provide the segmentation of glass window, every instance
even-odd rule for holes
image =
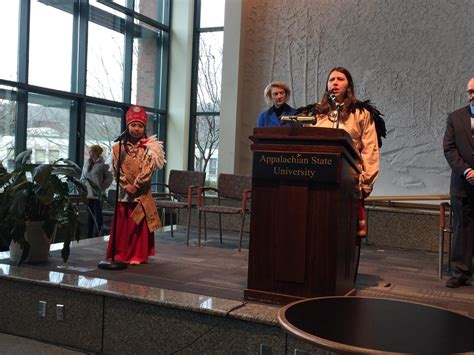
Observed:
[[[28,73],[27,81],[17,85],[0,84],[0,161],[4,166],[14,168],[11,163],[18,149],[28,148],[33,150],[32,160],[49,163],[61,158],[70,158],[76,161],[82,161],[82,149],[77,149],[78,145],[96,143],[103,145],[107,155],[115,138],[120,134],[124,115],[123,105],[132,101],[154,110],[165,110],[169,44],[169,32],[142,21],[168,23],[171,0],[0,0],[0,40],[1,50],[0,80],[18,81],[18,76]],[[166,111],[159,114],[149,113],[148,134],[155,134],[166,116]],[[29,5],[29,16],[21,16],[21,4]],[[18,52],[29,47],[29,58],[19,58]],[[20,36],[20,31],[29,28],[29,36]],[[17,117],[18,107],[22,113]],[[161,139],[166,139],[163,131]],[[59,95],[55,90],[63,91]]]
[[[66,91],[70,91],[71,83],[72,47],[73,14],[74,4],[75,1],[70,1],[54,2],[52,6],[47,4],[51,1],[44,1],[36,0],[31,2],[30,44],[29,73],[29,83],[35,85],[57,89]]]
[[[222,64],[223,54],[223,35],[225,0],[196,0],[198,15],[200,19],[200,28],[194,31],[194,43],[198,42],[199,48],[198,54],[193,60],[193,74],[196,79],[196,85],[193,89],[196,96],[196,107],[192,107],[197,114],[194,118],[194,136],[189,138],[194,144],[194,165],[189,167],[199,171],[206,171],[208,182],[215,182],[217,177],[217,166],[219,137],[221,94]],[[205,30],[212,27],[212,30]]]
[[[88,39],[87,74],[87,86],[86,91],[87,95],[121,102],[123,98],[124,53],[124,38],[125,24],[124,15],[114,10],[107,8],[107,11],[94,6],[90,6],[90,15]]]
[[[85,145],[88,147],[93,144],[98,144],[104,149],[103,156],[105,160],[109,157],[114,140],[121,134],[121,123],[123,114],[122,109],[107,106],[91,104],[87,104],[86,109],[85,136]],[[86,156],[84,157],[85,161],[88,157],[87,154],[88,150],[87,147],[84,151]]]
[[[217,115],[200,115],[196,117],[195,144],[195,169],[198,171],[208,171],[211,158],[217,159],[219,139],[219,129],[220,117]],[[208,175],[208,179],[212,178]]]
[[[127,0],[105,0],[107,1],[115,3],[124,7],[127,7]]]
[[[33,158],[32,163],[38,164],[42,164],[46,162],[46,150],[44,149],[35,149],[33,153]]]
[[[162,61],[161,40],[161,31],[154,28],[142,22],[139,24],[135,25],[135,36],[133,44],[132,93],[132,103],[150,107],[155,107],[155,102],[159,103],[159,100],[155,100],[156,94],[156,88],[160,86],[162,70],[161,65]]]
[[[0,78],[8,80],[16,81],[18,76],[17,71],[18,43],[19,13],[19,0],[10,0],[8,1],[0,1],[0,45],[2,49],[1,52]]]
[[[216,158],[212,158],[210,159],[209,168],[209,173],[208,171],[209,176],[215,179],[216,177],[217,179],[217,162],[218,162]]]
[[[224,20],[225,0],[201,0],[201,7],[200,26],[201,28],[212,27],[224,27]]]
[[[141,13],[141,14],[157,21],[166,25],[170,23],[167,15],[165,15],[169,13],[169,0],[135,0],[135,11]]]
[[[153,129],[153,131],[147,129],[147,135],[156,134],[158,138],[158,140],[163,141],[166,134],[164,127],[166,127],[166,123],[167,117],[165,114],[154,114],[152,118],[153,118],[153,127],[149,129]]]
[[[220,112],[221,90],[222,64],[223,40],[223,31],[216,32],[201,33],[199,43],[198,85],[197,92],[197,112]]]
[[[55,150],[59,152],[59,158],[68,158],[70,126],[70,109],[72,106],[72,100],[58,98],[45,95],[29,93],[27,128],[27,149],[31,149],[35,151],[42,150],[47,152]],[[45,161],[50,161],[46,154]]]
[[[7,170],[9,172],[13,171],[15,167],[15,160],[12,158],[8,158],[3,162],[4,166]],[[13,157],[15,156],[15,152],[14,148],[8,148],[7,151],[7,156],[9,157]]]
[[[12,164],[15,156],[14,150],[15,146],[16,113],[17,107],[16,96],[17,92],[13,88],[6,86],[0,86],[0,162],[8,169],[9,167],[13,168]]]
[[[120,5],[124,7],[127,7],[127,0],[101,0],[102,2],[102,3],[100,2],[97,0],[89,0],[89,3],[95,7],[108,11],[110,8],[110,7],[104,4],[103,5],[103,2],[116,3],[114,4]]]
[[[49,163],[53,163],[57,160],[59,159],[59,150],[50,149],[48,153],[49,161]]]
[[[150,136],[158,133],[158,115],[152,112],[147,112],[147,121],[146,130],[147,136]]]

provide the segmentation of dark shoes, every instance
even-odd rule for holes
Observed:
[[[452,277],[446,281],[446,287],[453,288],[457,288],[461,286],[464,286],[469,285],[466,280],[462,280],[458,278],[454,277]]]

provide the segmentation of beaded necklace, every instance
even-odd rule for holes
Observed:
[[[135,145],[129,142],[128,145],[127,154],[133,158],[136,158],[138,154],[138,149],[139,151],[140,144],[138,143]]]

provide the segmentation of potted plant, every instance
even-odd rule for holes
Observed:
[[[0,168],[0,238],[2,238],[2,244],[10,244],[11,257],[15,253],[12,249],[16,250],[18,265],[24,261],[37,262],[41,261],[34,252],[33,247],[37,245],[41,239],[48,244],[42,248],[46,250],[46,259],[49,252],[49,246],[56,231],[60,228],[66,237],[62,251],[62,257],[65,262],[69,258],[70,242],[74,239],[79,240],[79,218],[78,203],[86,202],[87,192],[84,183],[79,180],[81,172],[80,167],[72,161],[61,158],[52,164],[45,164],[37,165],[29,164],[31,153],[31,149],[17,155],[15,170],[9,173],[4,168]]]

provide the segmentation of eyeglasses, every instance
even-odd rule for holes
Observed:
[[[466,93],[469,95],[473,95],[474,93],[474,89],[468,89],[470,90],[466,90]]]

